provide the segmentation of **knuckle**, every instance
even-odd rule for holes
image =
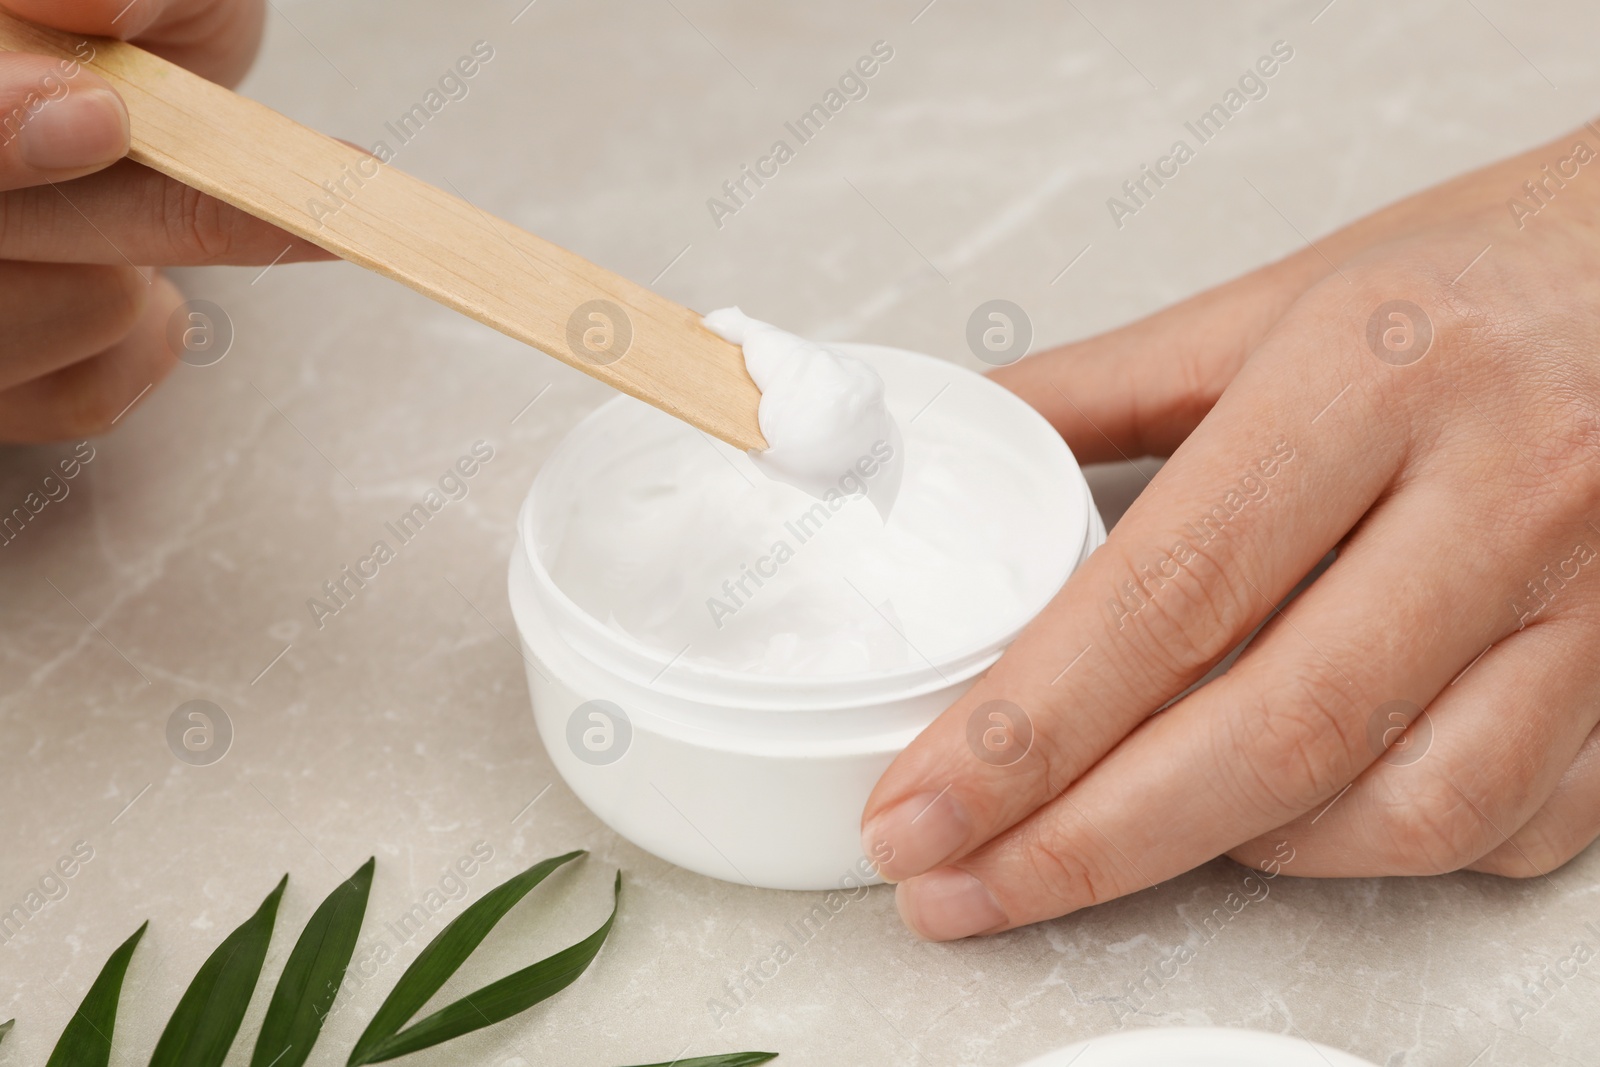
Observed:
[[[1325,280],[1317,290],[1318,296],[1327,301],[1336,301],[1349,311],[1350,324],[1361,332],[1361,344],[1365,347],[1365,332],[1372,310],[1391,300],[1406,299],[1421,307],[1428,315],[1436,332],[1444,326],[1437,311],[1441,306],[1445,279],[1436,279],[1426,267],[1413,261],[1397,259],[1353,264],[1342,268],[1349,282],[1343,285],[1338,277]],[[1453,321],[1453,316],[1443,317]]]
[[[1059,833],[1030,828],[1018,843],[1021,865],[1029,877],[1015,884],[1027,885],[1030,893],[1040,895],[1051,904],[1055,915],[1112,899],[1119,895],[1116,877],[1096,865],[1094,858],[1099,852],[1068,841]]]
[[[162,214],[171,244],[197,265],[225,262],[232,256],[237,244],[237,231],[232,222],[232,213],[219,201],[205,194],[176,182],[166,182],[161,184]]]
[[[1591,513],[1600,503],[1600,432],[1600,384],[1559,381],[1548,387],[1540,403],[1540,432],[1527,436],[1526,448],[1541,482],[1547,486],[1549,503],[1564,516]]]
[[[1449,363],[1453,379],[1460,382],[1460,401],[1450,406],[1476,423],[1490,422],[1498,436],[1514,443],[1518,488],[1530,493],[1534,517],[1556,510],[1562,519],[1600,507],[1600,376],[1589,357],[1594,329],[1585,312],[1575,313],[1507,282],[1505,290],[1485,299],[1466,297],[1441,270],[1437,256],[1405,250],[1387,260],[1344,268],[1351,285],[1320,285],[1305,302],[1317,313],[1336,315],[1360,335],[1355,351],[1360,373],[1383,386],[1370,394],[1398,412],[1436,403],[1433,375],[1396,376],[1366,352],[1368,317],[1384,303],[1402,298],[1419,306],[1432,336],[1429,359]]]
[[[1587,847],[1591,839],[1566,826],[1561,825],[1554,819],[1541,817],[1512,835],[1511,839],[1489,853],[1476,866],[1488,872],[1504,877],[1523,879],[1546,875],[1569,862]]]
[[[1343,265],[1338,272],[1315,285],[1286,313],[1281,328],[1304,333],[1311,331],[1335,337],[1351,380],[1379,385],[1370,395],[1398,408],[1414,402],[1416,390],[1427,390],[1429,375],[1396,375],[1394,371],[1425,359],[1436,361],[1442,353],[1456,351],[1482,331],[1487,317],[1462,303],[1449,287],[1450,277],[1442,273],[1433,256],[1404,249],[1391,251],[1382,258]],[[1391,346],[1388,331],[1375,322],[1406,327],[1396,346]],[[1282,350],[1283,359],[1301,358],[1293,347]]]
[[[1286,821],[1304,813],[1347,784],[1357,769],[1357,755],[1365,744],[1360,696],[1334,667],[1320,659],[1303,661],[1242,703],[1220,740],[1233,753],[1263,752],[1259,762],[1232,756],[1220,765],[1237,765],[1245,776],[1243,803],[1256,805],[1264,815]]]
[[[1259,606],[1252,590],[1233,576],[1227,550],[1187,545],[1192,558],[1169,578],[1147,565],[1142,572],[1130,564],[1127,568],[1136,577],[1123,580],[1116,603],[1121,607],[1114,628],[1132,639],[1123,645],[1133,661],[1127,665],[1133,672],[1174,680],[1192,678],[1211,666],[1238,642],[1254,621]]]
[[[1391,774],[1375,805],[1379,824],[1377,838],[1390,851],[1390,865],[1398,872],[1413,874],[1439,874],[1452,872],[1467,866],[1492,848],[1496,834],[1488,820],[1458,787],[1442,775],[1425,772]],[[1421,771],[1420,764],[1403,770]]]

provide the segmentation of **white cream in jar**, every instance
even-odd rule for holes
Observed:
[[[743,674],[814,679],[875,675],[936,663],[1009,634],[1053,593],[1081,546],[1059,543],[1059,527],[1041,520],[1039,503],[1063,492],[1046,467],[1019,459],[1014,441],[939,405],[942,382],[934,377],[887,392],[878,373],[855,356],[818,347],[796,353],[797,339],[744,319],[728,332],[748,345],[758,384],[765,384],[763,426],[786,468],[776,472],[801,488],[763,476],[775,466],[765,455],[752,459],[637,401],[613,418],[608,454],[587,456],[587,476],[566,491],[565,513],[547,526],[538,551],[556,585],[583,611],[610,629],[673,660]],[[849,389],[848,404],[834,405],[833,434],[819,446],[791,421],[833,387]],[[785,422],[767,418],[767,398],[781,399]]]

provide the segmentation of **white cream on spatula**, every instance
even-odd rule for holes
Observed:
[[[817,342],[812,342],[745,315],[737,306],[712,311],[702,319],[708,329],[742,348],[747,368],[762,394],[757,419],[770,448],[748,453],[758,468],[775,480],[796,487],[820,499],[831,490],[866,484],[866,496],[886,521],[898,495],[904,472],[902,433],[886,407],[883,380],[868,363]],[[858,477],[866,469],[876,469],[871,479]]]

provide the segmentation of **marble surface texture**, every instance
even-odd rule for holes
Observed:
[[[418,945],[388,928],[476,846],[493,856],[464,888],[470,898],[538,858],[580,846],[593,856],[545,889],[555,921],[516,912],[450,989],[465,990],[597,926],[616,867],[629,878],[622,918],[596,967],[554,1002],[409,1063],[617,1065],[755,1047],[782,1051],[782,1064],[1014,1065],[1051,1048],[1118,1027],[1213,1024],[1298,1034],[1386,1065],[1591,1063],[1600,1044],[1597,976],[1582,968],[1528,996],[1580,944],[1600,947],[1600,850],[1532,882],[1476,876],[1324,882],[1279,879],[1170,978],[1144,979],[1245,874],[1225,861],[1095,910],[986,940],[923,945],[901,928],[888,889],[849,904],[720,1026],[707,1007],[816,903],[812,897],[714,882],[660,862],[609,833],[560,783],[534,732],[503,586],[515,509],[552,443],[609,394],[602,385],[370,273],[334,265],[178,272],[186,291],[226,309],[236,340],[221,363],[179,371],[103,440],[68,495],[0,552],[0,903],[20,902],[75,845],[93,856],[0,950],[0,1018],[18,1017],[0,1065],[39,1064],[105,958],[144,918],[153,922],[131,969],[113,1064],[142,1064],[193,970],[287,870],[293,874],[267,967],[272,976],[317,900],[370,854],[380,863],[362,953],[386,942],[395,956],[342,1002],[311,1062],[334,1065]],[[1584,0],[1230,0],[1226,2],[823,0],[805,5],[692,0],[275,0],[265,52],[244,91],[332,134],[370,145],[479,40],[494,58],[399,155],[396,164],[694,308],[734,304],[805,333],[914,347],[976,368],[963,335],[972,308],[1000,296],[1028,309],[1041,345],[1102,331],[1281,255],[1394,198],[1577,126],[1600,102],[1600,8]],[[1279,39],[1296,54],[1247,111],[1120,231],[1104,201]],[[495,459],[351,606],[317,628],[305,602],[479,439],[492,443]],[[720,227],[705,201],[880,39],[895,53],[858,99]],[[233,723],[228,755],[207,767],[179,762],[166,742],[169,717],[190,699],[217,703]],[[9,510],[72,445],[0,450],[0,502]],[[1113,519],[1142,482],[1128,469],[1094,472],[1101,503]],[[464,905],[456,898],[428,920],[433,931]]]

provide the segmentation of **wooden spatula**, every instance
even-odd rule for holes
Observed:
[[[0,50],[23,51],[81,63],[113,84],[131,112],[132,159],[291,232],[351,262],[375,271],[604,381],[741,449],[766,448],[756,417],[760,394],[745,369],[741,350],[701,327],[698,314],[350,147],[125,42],[58,32],[0,13]]]

